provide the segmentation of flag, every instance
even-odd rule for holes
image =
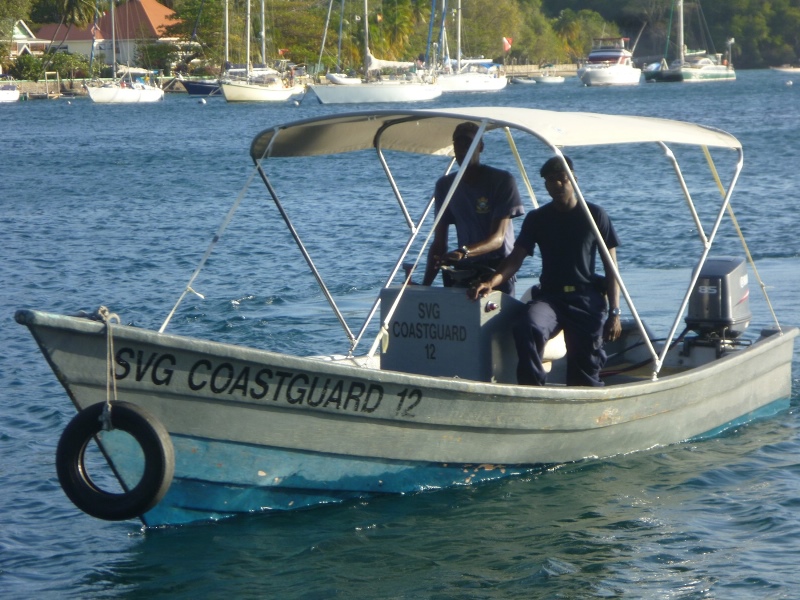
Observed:
[[[282,56],[289,53],[289,49],[278,49],[278,52],[279,56]]]
[[[503,37],[502,41],[503,45],[503,48],[504,52],[508,52],[511,48],[511,47],[513,40],[512,38]]]

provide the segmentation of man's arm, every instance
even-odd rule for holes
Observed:
[[[621,333],[621,327],[620,316],[612,314],[614,309],[619,307],[619,286],[614,274],[613,269],[605,257],[603,257],[604,268],[606,277],[606,290],[609,306],[609,315],[604,326],[604,338],[609,341],[614,341],[620,337]],[[612,248],[608,251],[615,266],[617,263],[616,252],[616,248]]]
[[[422,284],[428,286],[432,284],[438,272],[448,244],[448,234],[449,224],[441,220],[438,224],[434,233],[434,238],[429,250],[424,278]]]
[[[510,227],[510,217],[506,217],[501,219],[496,219],[492,221],[490,235],[486,238],[477,242],[471,243],[468,246],[470,257],[475,257],[490,253],[502,247],[505,237],[506,228]],[[455,263],[465,258],[463,250],[459,248],[443,256],[442,263]]]
[[[516,245],[512,251],[498,266],[494,274],[484,282],[479,283],[476,287],[469,288],[468,295],[473,300],[486,295],[493,289],[506,281],[516,274],[521,267],[524,260],[528,254],[526,249],[520,245]]]

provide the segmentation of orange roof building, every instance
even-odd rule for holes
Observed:
[[[136,46],[144,41],[155,42],[174,42],[175,38],[166,38],[166,27],[179,22],[174,17],[174,11],[154,0],[131,0],[115,7],[115,25],[113,29],[116,39],[117,63],[134,65]],[[107,11],[97,22],[82,29],[65,27],[54,24],[45,25],[37,33],[37,38],[52,40],[52,48],[71,53],[91,56],[93,49],[95,58],[104,55],[106,64],[112,64],[112,27],[111,14]]]

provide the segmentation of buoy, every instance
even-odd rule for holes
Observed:
[[[103,429],[102,419],[106,403],[100,402],[82,410],[73,418],[64,430],[58,444],[56,454],[56,468],[59,482],[67,497],[82,511],[97,518],[113,521],[127,520],[141,515],[151,509],[164,497],[173,479],[175,464],[174,449],[168,431],[155,417],[141,407],[128,402],[113,402],[110,409],[111,427],[128,433],[140,445],[144,458],[144,469],[141,479],[132,489],[119,493],[108,492],[98,487],[91,478],[84,465],[84,455],[89,444]]]
[[[203,98],[202,98],[199,100],[199,104],[203,104],[204,105],[206,104],[206,100]]]
[[[791,86],[793,85],[793,81],[792,80],[789,80],[786,82],[786,86]]]
[[[300,102],[296,100],[294,100],[293,103],[294,106],[300,106]]]

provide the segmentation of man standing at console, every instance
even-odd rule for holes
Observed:
[[[601,252],[606,278],[595,275],[595,262],[598,246],[596,234],[585,212],[579,203],[564,163],[573,171],[573,164],[569,157],[552,157],[542,167],[540,172],[552,201],[527,215],[511,254],[499,265],[495,274],[469,291],[472,299],[484,295],[517,273],[526,256],[531,256],[537,244],[541,254],[542,268],[539,286],[534,288],[531,300],[514,325],[514,336],[519,359],[517,374],[518,383],[526,385],[545,385],[546,373],[541,360],[546,342],[563,329],[567,351],[567,386],[603,386],[599,373],[607,358],[603,349],[603,339],[615,341],[621,333],[618,285],[610,265]],[[618,239],[607,213],[599,206],[587,202],[590,213],[615,265]],[[606,320],[607,296],[609,316]]]
[[[482,139],[472,157],[454,194],[437,226],[429,252],[423,285],[432,285],[441,264],[458,264],[459,268],[480,265],[494,269],[513,249],[514,235],[511,219],[525,213],[514,178],[509,172],[480,164],[480,154],[484,147]],[[453,134],[453,147],[456,160],[461,165],[479,129],[478,125],[472,122],[463,122],[456,127]],[[438,179],[435,188],[435,208],[438,213],[456,176],[455,172]],[[451,224],[455,225],[458,242],[458,249],[448,252],[448,231]],[[513,295],[515,278],[511,277],[498,286],[499,290]]]

